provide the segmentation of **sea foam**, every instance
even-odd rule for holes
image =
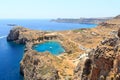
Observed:
[[[7,37],[8,36],[0,36],[0,39]]]

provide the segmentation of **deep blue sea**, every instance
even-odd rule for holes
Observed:
[[[19,19],[21,20],[13,19],[15,20],[9,19],[3,19],[5,20],[0,20],[0,80],[23,80],[23,78],[19,73],[19,64],[24,54],[23,53],[24,49],[24,45],[19,45],[12,42],[8,42],[6,41],[6,37],[8,34],[10,30],[14,26],[9,26],[6,24],[15,24],[21,26],[23,26],[27,28],[38,30],[56,31],[63,30],[69,30],[73,29],[86,28],[91,28],[97,26],[94,24],[78,24],[68,23],[64,23],[50,22],[49,20],[43,19],[38,19],[34,20],[36,19],[31,20],[23,19],[25,20]],[[54,53],[54,51],[52,53],[56,54],[58,53]],[[50,46],[52,46],[51,44]],[[44,49],[45,51],[45,48]]]

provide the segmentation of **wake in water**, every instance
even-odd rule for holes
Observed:
[[[6,36],[0,36],[0,39],[8,37]]]

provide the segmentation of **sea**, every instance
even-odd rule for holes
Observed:
[[[6,38],[9,33],[9,31],[15,26],[10,26],[11,23],[11,25],[13,24],[18,26],[22,26],[28,28],[36,30],[51,31],[56,31],[71,30],[83,28],[92,28],[96,26],[96,24],[83,24],[67,23],[63,23],[51,22],[50,19],[0,19],[0,80],[24,80],[22,74],[21,76],[19,72],[20,70],[20,62],[24,54],[24,45],[17,44],[13,42],[7,42]],[[44,47],[46,44],[44,45],[43,43]],[[54,50],[53,52],[55,52]]]

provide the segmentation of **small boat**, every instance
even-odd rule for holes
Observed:
[[[52,48],[51,46],[50,48]]]

